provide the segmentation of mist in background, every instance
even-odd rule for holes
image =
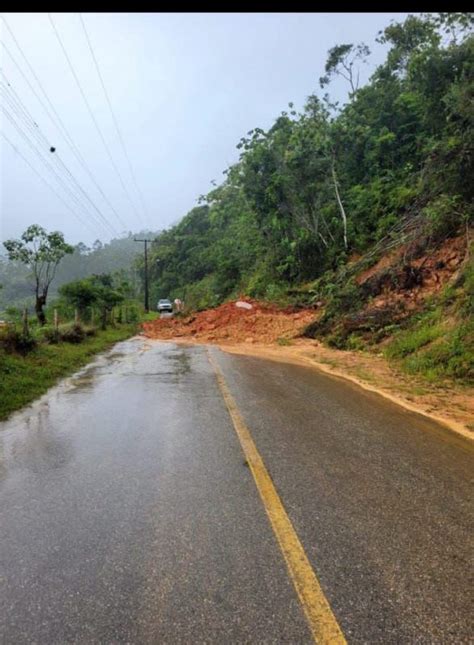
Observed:
[[[3,14],[12,32],[1,22],[2,108],[10,114],[10,119],[1,113],[1,129],[8,140],[0,136],[0,240],[19,236],[31,222],[63,231],[68,242],[91,244],[96,238],[106,241],[131,231],[149,230],[158,231],[180,220],[211,187],[211,181],[222,182],[224,170],[238,159],[237,142],[253,127],[267,129],[291,101],[299,111],[311,92],[322,94],[317,80],[323,73],[328,50],[336,44],[366,42],[373,51],[368,64],[362,71],[362,84],[384,58],[384,48],[374,42],[377,32],[394,20],[403,21],[407,14],[369,13],[166,14],[154,13],[82,14],[85,32],[79,14],[52,14],[56,33],[47,13]],[[139,189],[133,181],[89,47],[87,35],[100,70]],[[59,35],[107,147],[102,142],[57,37]],[[330,85],[331,98],[345,102],[348,86],[339,78]],[[59,131],[57,115],[66,128],[88,171],[77,159]],[[78,184],[73,191],[83,205],[82,209],[63,186],[71,186],[71,174]],[[34,170],[52,185],[78,217],[43,182]],[[21,52],[26,56],[43,88],[42,93]],[[51,121],[43,106],[55,117]],[[31,128],[27,114],[36,124]],[[41,98],[40,102],[25,77]],[[30,145],[40,148],[40,155]]]

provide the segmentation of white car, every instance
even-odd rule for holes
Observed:
[[[158,301],[157,308],[158,312],[163,313],[172,313],[173,311],[173,307],[171,301],[168,299],[161,299]]]

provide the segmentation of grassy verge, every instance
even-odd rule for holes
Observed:
[[[442,379],[450,379],[462,384],[473,385],[474,381],[474,262],[472,258],[454,284],[447,286],[429,308],[415,316],[409,322],[408,327],[394,334],[385,351],[386,357],[397,362],[405,372],[422,376],[430,382],[436,382]]]
[[[111,347],[115,343],[136,334],[138,326],[134,324],[123,325],[98,332],[96,336],[90,337],[79,344],[60,343],[56,344],[41,344],[33,351],[27,355],[9,354],[0,349],[0,420],[6,419],[11,413],[36,399],[61,378],[72,373],[89,362],[92,356]]]
[[[472,385],[474,381],[474,324],[472,320],[461,321],[443,317],[443,310],[439,308],[433,312],[426,313],[418,318],[411,327],[396,334],[391,341],[384,353],[389,360],[394,360],[399,367],[407,373],[423,376],[428,382],[437,382],[444,379],[456,380],[460,384]]]

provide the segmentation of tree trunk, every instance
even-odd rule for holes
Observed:
[[[25,337],[29,335],[28,315],[28,309],[26,308],[24,309],[23,318],[23,334]]]
[[[343,220],[344,240],[344,246],[346,250],[348,246],[347,235],[347,219],[344,207],[341,200],[338,187],[338,182],[334,162],[333,160],[332,169],[332,174],[335,193],[341,214],[342,222]]]
[[[43,309],[46,303],[46,297],[43,295],[37,295],[36,297],[35,310],[38,321],[41,326],[44,326],[46,323],[46,317]]]

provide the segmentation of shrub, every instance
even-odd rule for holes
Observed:
[[[12,306],[10,306],[5,309],[5,314],[8,320],[12,322],[21,322],[22,316],[22,312],[20,308]]]
[[[330,293],[325,309],[324,313],[320,319],[309,324],[305,328],[302,333],[303,336],[313,338],[323,335],[330,334],[327,340],[328,344],[333,347],[342,348],[349,333],[339,330],[335,332],[335,322],[338,317],[355,311],[363,304],[365,297],[360,286],[356,284],[353,280],[349,280],[345,285],[332,285],[333,289],[329,289],[329,285],[323,289],[326,293]]]
[[[139,322],[140,318],[140,312],[138,307],[135,303],[131,305],[127,305],[126,310],[126,318],[128,322],[134,323]]]
[[[27,354],[37,347],[37,340],[29,333],[25,333],[22,331],[18,331],[15,327],[11,326],[3,336],[2,334],[1,342],[5,350],[6,351],[11,353],[15,352],[23,355]]]
[[[426,348],[426,350],[411,354],[402,363],[403,368],[410,373],[422,373],[430,380],[446,377],[458,379],[471,383],[474,381],[474,325],[470,322],[454,329],[447,333],[436,342]]]
[[[46,342],[50,344],[57,344],[60,340],[60,336],[59,331],[54,328],[54,326],[44,326],[37,331],[37,336],[40,341]]]
[[[462,222],[466,215],[463,211],[464,206],[460,195],[452,195],[442,194],[430,202],[423,210],[423,212],[429,222],[433,235],[437,238],[442,238],[455,232]]]
[[[434,320],[435,316],[431,315],[424,318],[416,328],[403,331],[396,335],[394,339],[385,351],[387,358],[403,358],[411,354],[440,337],[444,332],[442,324]]]
[[[360,351],[365,349],[365,344],[363,339],[359,336],[354,333],[352,333],[346,340],[345,344],[347,349],[351,350]]]
[[[78,344],[82,342],[86,336],[86,333],[83,327],[80,323],[73,323],[75,324],[61,326],[59,330],[60,338],[61,341],[76,344]]]

